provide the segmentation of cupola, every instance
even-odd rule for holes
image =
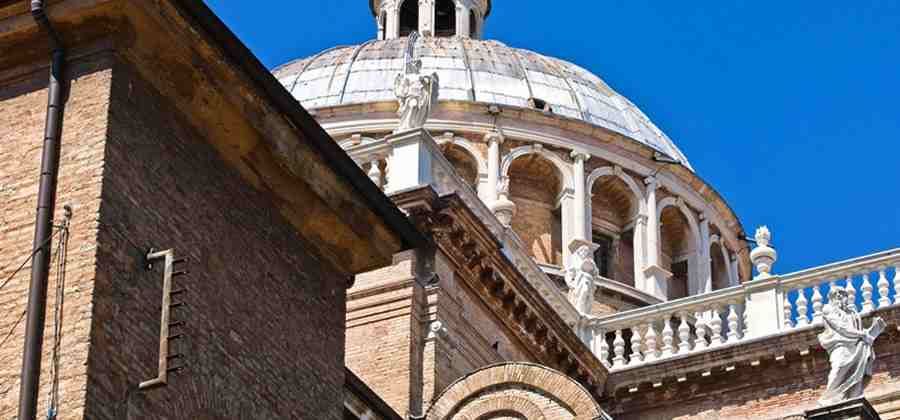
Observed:
[[[425,36],[446,37],[456,37],[478,39],[482,38],[483,24],[491,9],[491,0],[370,0],[370,7],[375,18],[378,31],[377,37],[379,40],[400,38],[408,36],[411,32],[416,31]]]

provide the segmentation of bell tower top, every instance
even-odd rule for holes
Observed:
[[[425,36],[450,37],[458,37],[478,39],[482,37],[484,23],[491,10],[491,0],[369,0],[370,9],[375,17],[378,30],[377,40],[390,39],[408,36],[412,32],[416,31]]]

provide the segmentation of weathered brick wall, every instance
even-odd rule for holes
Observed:
[[[62,218],[61,204],[71,204],[75,213],[70,230],[61,352],[62,363],[60,373],[61,419],[82,418],[84,403],[94,278],[99,202],[104,161],[103,151],[112,74],[108,57],[98,55],[73,59],[67,66],[72,82],[64,120],[57,201],[60,209],[56,215],[57,221]],[[32,247],[43,133],[46,111],[48,70],[45,62],[34,65],[24,64],[13,72],[13,78],[0,81],[0,282],[10,280],[0,291],[0,360],[0,418],[14,418],[18,405],[22,354],[24,338],[24,313],[30,276],[30,263],[14,277],[9,277],[28,256]],[[55,269],[51,276],[42,370],[39,415],[46,412],[46,398],[50,380],[50,351],[55,293]]]
[[[190,125],[127,65],[117,64],[113,77],[97,256],[97,265],[85,416],[94,419],[150,418],[341,418],[342,411],[345,278],[309,253],[312,249],[278,213],[272,199],[244,183]],[[142,255],[149,248],[174,248],[177,257],[188,257],[190,275],[176,278],[175,286],[188,292],[175,298],[188,306],[173,310],[173,321],[186,321],[186,326],[173,328],[172,334],[184,334],[184,339],[173,341],[172,350],[185,355],[186,370],[171,377],[169,385],[150,391],[135,391],[139,382],[156,376],[161,282],[160,268],[150,273],[141,266]]]
[[[414,260],[410,252],[399,257],[393,266],[357,276],[354,286],[348,291],[346,343],[346,365],[386,402],[402,416],[410,411],[413,388],[421,389],[421,329],[425,328],[421,313],[424,305],[424,291],[416,282],[413,268]]]
[[[440,281],[437,286],[425,287],[415,281],[415,256],[410,252],[399,255],[393,266],[358,276],[348,298],[346,364],[402,416],[409,412],[416,414],[427,408],[432,399],[455,380],[482,367],[502,361],[533,361],[523,346],[490,312],[442,259],[435,265]],[[440,321],[445,331],[437,334],[429,329],[434,321]]]
[[[426,402],[430,400],[453,382],[461,377],[485,366],[504,361],[534,362],[533,358],[518,339],[514,337],[484,305],[476,295],[457,276],[442,276],[442,282],[433,304],[436,315],[446,330],[446,336],[439,336],[434,339],[436,343],[434,357],[437,361],[433,373],[425,377],[433,377],[433,388],[426,387]],[[426,348],[426,357],[431,353]]]

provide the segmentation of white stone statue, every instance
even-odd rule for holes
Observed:
[[[594,245],[588,242],[580,240],[575,240],[570,246],[571,254],[565,272],[565,282],[569,289],[568,295],[568,299],[576,309],[583,315],[587,316],[591,314],[595,287],[594,279],[600,274],[598,268],[593,258]]]
[[[846,400],[862,397],[864,388],[871,374],[875,356],[873,349],[873,344],[878,335],[883,331],[886,325],[882,318],[875,318],[869,329],[864,329],[861,318],[854,308],[854,303],[849,300],[848,293],[842,288],[835,286],[829,291],[829,303],[824,306],[823,313],[825,331],[818,336],[819,342],[828,351],[831,368],[826,389],[818,403],[823,406],[831,405]]]
[[[418,37],[417,33],[413,32],[410,37],[405,55],[405,70],[398,74],[395,80],[394,91],[399,103],[398,115],[400,119],[399,125],[395,133],[402,132],[423,127],[430,114],[433,107],[437,104],[439,91],[439,78],[437,74],[425,75],[420,74],[422,63],[420,59],[414,59],[414,46]]]

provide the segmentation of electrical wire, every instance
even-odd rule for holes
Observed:
[[[59,401],[59,376],[60,350],[62,338],[62,327],[65,291],[65,282],[67,258],[67,248],[69,236],[69,224],[71,217],[71,211],[67,208],[66,217],[61,227],[62,233],[59,238],[56,256],[56,295],[54,305],[54,330],[50,369],[51,367],[51,384],[48,399],[49,402],[47,420],[56,420]]]
[[[34,255],[51,241],[55,235],[55,234],[62,226],[53,226],[56,228],[51,233],[50,237],[33,250],[26,260],[0,285],[0,290],[8,284],[21,270],[23,268],[30,262]]]

